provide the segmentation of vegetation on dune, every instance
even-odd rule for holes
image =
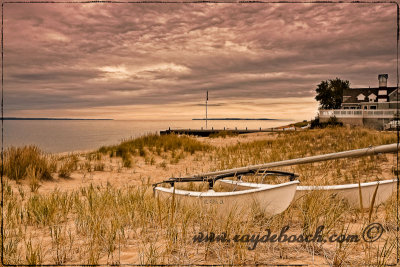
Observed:
[[[330,117],[327,122],[320,122],[320,121],[319,117],[317,117],[313,120],[311,120],[310,127],[312,129],[320,128],[333,127],[343,126],[343,123],[338,121],[339,120],[335,117]]]
[[[363,225],[369,224],[368,212],[350,207],[341,199],[317,192],[306,196],[294,203],[284,212],[273,217],[264,214],[254,205],[249,205],[248,215],[240,214],[233,210],[225,216],[217,216],[214,210],[204,210],[197,206],[189,206],[171,199],[167,201],[153,197],[151,187],[145,184],[138,186],[129,186],[118,189],[110,185],[100,187],[91,185],[71,192],[61,192],[56,190],[46,196],[35,194],[26,197],[25,202],[6,183],[5,188],[5,244],[5,262],[10,264],[41,263],[65,264],[72,261],[84,264],[121,264],[120,254],[129,251],[138,251],[139,257],[138,262],[128,262],[138,264],[192,264],[203,262],[218,264],[247,264],[254,263],[254,258],[260,264],[268,262],[279,263],[301,259],[307,262],[312,257],[322,257],[328,265],[337,262],[358,264],[384,262],[389,263],[394,260],[393,254],[387,253],[395,242],[395,211],[392,203],[385,206],[382,212],[388,219],[385,226],[388,230],[385,234],[382,242],[387,242],[386,248],[382,248],[382,243],[370,244],[362,249],[363,243],[343,243],[344,248],[360,253],[344,253],[346,249],[319,242],[299,243],[295,245],[288,243],[259,243],[257,249],[251,250],[253,243],[221,243],[217,242],[193,243],[193,236],[200,232],[232,235],[265,234],[264,230],[268,229],[277,234],[285,225],[290,225],[291,233],[313,235],[319,225],[326,226],[321,234],[324,238],[345,231],[352,234],[357,233],[357,228],[346,230],[354,222]],[[51,249],[44,249],[45,244],[37,241],[44,237],[49,237]],[[372,221],[378,220],[377,209],[372,211]],[[23,249],[25,243],[30,249]]]
[[[181,136],[173,134],[167,135],[150,134],[145,136],[125,141],[118,145],[114,146],[104,146],[99,149],[99,152],[106,154],[107,153],[113,153],[109,155],[121,156],[126,153],[136,155],[144,156],[145,154],[144,148],[148,148],[149,150],[154,151],[158,153],[182,149],[186,152],[195,153],[193,152],[205,150],[209,146],[207,146],[196,140],[187,136]]]
[[[367,147],[369,146],[392,143],[396,141],[395,134],[357,128],[353,129],[340,127],[329,127],[325,129],[319,129],[295,132],[282,132],[274,133],[261,140],[242,142],[240,137],[236,142],[220,147],[216,147],[188,136],[168,135],[150,135],[126,141],[114,146],[102,147],[96,152],[85,155],[86,161],[73,154],[57,159],[53,156],[45,155],[35,146],[8,149],[5,154],[5,173],[11,180],[17,180],[29,178],[32,184],[32,191],[37,190],[39,180],[50,179],[52,173],[57,172],[59,177],[64,178],[70,177],[72,173],[78,170],[82,172],[104,171],[106,168],[111,170],[116,167],[108,167],[105,161],[101,161],[103,156],[122,158],[122,163],[119,168],[132,168],[135,161],[143,159],[145,164],[158,166],[165,170],[169,169],[166,163],[175,164],[192,154],[194,161],[206,161],[210,162],[209,170],[225,169],[282,160]],[[220,136],[227,138],[231,135],[222,133]],[[370,169],[377,166],[376,162]],[[366,163],[364,158],[359,159]]]
[[[263,214],[256,205],[249,205],[248,215],[238,214],[233,210],[224,217],[216,215],[215,211],[204,210],[197,206],[190,206],[171,199],[167,201],[154,197],[149,180],[157,181],[163,178],[158,176],[142,180],[142,185],[117,187],[109,184],[101,186],[89,184],[70,191],[55,190],[47,194],[41,193],[33,183],[31,192],[24,192],[18,184],[18,192],[6,178],[4,185],[4,262],[10,264],[105,264],[116,265],[124,263],[149,265],[160,264],[182,265],[189,264],[284,264],[290,262],[315,263],[310,259],[318,259],[320,263],[338,266],[349,264],[382,265],[395,262],[393,250],[396,231],[396,195],[379,207],[367,210],[352,207],[342,199],[317,192],[307,195],[292,203],[286,211],[273,217]],[[81,156],[69,155],[58,159],[55,164],[50,157],[31,147],[13,148],[6,156],[6,169],[18,168],[18,173],[25,169],[25,175],[16,179],[7,172],[8,178],[14,180],[38,176],[35,170],[47,165],[50,174],[56,171],[54,164],[58,166],[58,176],[68,177],[77,170],[84,175],[89,172],[109,170],[112,162],[120,161],[129,158],[131,162],[140,160],[151,165],[154,158],[158,159],[157,167],[167,175],[165,168],[188,156],[195,170],[206,165],[206,170],[223,169],[360,148],[397,142],[395,134],[358,128],[328,127],[329,128],[303,131],[271,133],[259,140],[252,141],[238,137],[226,140],[226,146],[214,146],[207,144],[207,139],[200,141],[188,136],[165,136],[151,135],[123,142],[116,146],[102,147],[98,151]],[[385,226],[385,232],[380,241],[375,243],[340,243],[334,244],[313,242],[307,243],[260,243],[256,249],[250,251],[251,243],[224,243],[216,242],[194,243],[192,237],[200,232],[231,235],[264,234],[267,228],[278,235],[283,226],[290,225],[290,232],[305,235],[313,234],[319,225],[325,225],[323,236],[342,233],[361,234],[360,229],[371,222],[380,222]],[[386,154],[364,158],[338,160],[295,166],[283,170],[299,173],[302,184],[357,182],[363,177],[375,179],[382,173],[382,165],[387,163]],[[208,184],[195,183],[179,184],[179,188],[200,190]],[[126,260],[127,252],[134,256]]]
[[[48,180],[52,178],[52,172],[56,172],[56,165],[53,159],[47,155],[46,155],[36,146],[25,146],[23,147],[12,147],[8,148],[5,152],[4,163],[4,174],[10,179],[18,181],[27,177],[28,176],[34,177],[40,180]]]
[[[220,138],[218,137],[224,138],[234,136],[238,136],[238,133],[230,131],[220,131],[212,134],[210,134],[209,138]]]
[[[210,146],[200,142],[193,138],[186,136],[179,136],[174,134],[166,135],[150,134],[145,136],[125,141],[118,145],[112,146],[103,146],[98,151],[104,154],[108,154],[112,157],[114,156],[123,158],[124,167],[130,167],[132,164],[131,156],[139,156],[145,158],[147,157],[149,152],[159,155],[168,152],[175,154],[181,151],[193,154],[198,151],[206,151],[211,149]]]
[[[352,129],[340,127],[327,127],[329,128],[295,132],[276,133],[276,138],[272,138],[250,142],[243,142],[221,148],[216,153],[213,158],[217,165],[217,169],[224,169],[284,160],[337,152],[361,148],[365,148],[370,146],[388,144],[396,142],[396,137],[394,133],[379,132],[372,130],[358,128]],[[370,172],[379,167],[378,163],[384,163],[386,158],[383,154],[383,156],[372,156],[365,158],[355,159],[346,159],[320,163],[322,173],[332,172],[333,173],[338,172],[341,179],[345,178],[340,172],[347,168],[352,168],[362,174]],[[303,172],[308,172],[315,168],[318,164],[308,164],[306,168],[301,165],[293,167],[301,176]],[[301,180],[306,182],[307,178],[303,176]],[[328,170],[325,164],[330,164]],[[319,174],[314,173],[313,177]],[[354,164],[356,161],[361,163]]]
[[[305,120],[301,122],[294,123],[293,126],[298,127],[298,128],[307,126],[309,123],[307,120]]]
[[[58,176],[62,178],[69,178],[73,171],[77,170],[78,166],[78,162],[79,160],[77,156],[76,155],[72,155],[67,157],[62,161],[58,170]]]

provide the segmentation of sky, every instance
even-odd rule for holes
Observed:
[[[4,11],[4,115],[23,117],[58,117],[136,119],[161,119],[166,120],[200,118],[205,117],[205,95],[209,91],[208,111],[209,117],[271,118],[296,120],[311,119],[317,114],[318,104],[315,100],[315,89],[321,81],[338,77],[350,81],[351,87],[377,87],[379,73],[389,73],[388,86],[396,86],[396,5],[387,3],[373,4],[338,4],[206,3],[163,4],[99,3],[84,4],[80,3],[5,3]]]

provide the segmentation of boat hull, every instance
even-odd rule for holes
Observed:
[[[251,210],[253,206],[263,212],[267,215],[272,216],[280,213],[287,209],[294,197],[299,180],[277,185],[273,185],[269,187],[253,188],[246,190],[234,192],[217,192],[210,190],[207,192],[196,192],[176,189],[172,188],[156,187],[154,189],[156,197],[158,196],[162,199],[172,201],[173,196],[177,202],[182,202],[191,205],[199,205],[203,208],[210,209],[216,209],[217,212],[226,214],[235,211],[242,213]]]
[[[318,191],[329,192],[347,200],[352,207],[361,207],[360,202],[360,185],[361,187],[362,208],[370,208],[375,190],[378,188],[374,202],[374,207],[378,206],[388,200],[392,194],[396,191],[396,187],[397,179],[392,180],[387,180],[364,183],[358,184],[333,185],[331,186],[297,186],[295,197],[296,200],[312,192]],[[271,185],[265,184],[250,183],[228,180],[221,180],[220,183],[223,187],[232,190],[248,190],[248,189],[266,186],[267,187]]]
[[[375,207],[379,206],[391,197],[396,190],[396,185],[397,181],[394,179],[390,180],[379,181],[357,184],[336,185],[328,186],[298,186],[296,192],[295,199],[298,199],[303,196],[317,190],[322,191],[329,192],[347,200],[352,207],[361,208],[360,193],[361,189],[362,208],[370,208],[376,189],[377,191],[373,205]]]

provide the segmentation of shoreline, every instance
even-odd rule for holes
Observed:
[[[121,141],[161,131],[170,128],[192,128],[201,129],[203,123],[188,120],[184,121],[141,121],[137,120],[125,121],[112,120],[114,121],[6,121],[5,130],[5,146],[18,146],[32,144],[38,144],[44,150],[52,153],[71,152],[83,150],[94,150],[103,145],[114,145],[120,143]],[[234,129],[234,125],[239,129],[245,129],[247,124],[248,129],[254,128],[258,130],[261,125],[263,128],[272,127],[280,127],[289,123],[263,122],[239,122],[219,122],[209,123],[210,128],[222,128],[224,127]],[[30,134],[24,134],[29,130]]]

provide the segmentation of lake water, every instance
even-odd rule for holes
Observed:
[[[4,147],[34,144],[39,146],[43,151],[54,153],[96,149],[103,145],[109,145],[116,144],[125,139],[141,136],[148,133],[159,133],[160,130],[165,130],[169,128],[180,129],[187,128],[196,129],[205,128],[205,121],[181,120],[182,121],[140,120],[130,120],[94,121],[84,120],[78,121],[36,120],[32,121],[26,120],[4,121]],[[292,121],[273,120],[275,121],[208,121],[208,128],[221,129],[225,127],[232,130],[236,127],[239,129],[254,129],[275,127],[289,124]]]

